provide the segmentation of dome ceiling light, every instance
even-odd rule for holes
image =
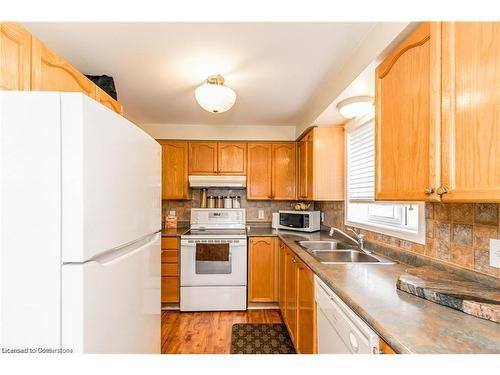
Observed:
[[[337,104],[337,108],[342,116],[346,118],[350,119],[363,116],[367,114],[373,110],[373,97],[369,96],[356,96],[345,99],[341,101]]]
[[[224,85],[224,78],[220,75],[213,75],[208,77],[206,81],[200,86],[196,88],[195,93],[196,100],[202,108],[211,113],[222,113],[227,111],[234,105],[236,98],[236,93],[230,88]]]

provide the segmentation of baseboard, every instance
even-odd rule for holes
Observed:
[[[175,310],[180,310],[180,306],[179,304],[171,303],[162,303],[161,305],[161,309],[162,311]]]

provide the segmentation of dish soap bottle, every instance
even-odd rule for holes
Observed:
[[[177,227],[177,220],[176,211],[172,209],[166,217],[165,224],[165,229],[176,229]]]

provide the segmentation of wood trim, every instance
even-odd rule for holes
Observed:
[[[31,89],[31,34],[26,30],[16,23],[10,22],[0,23],[0,77],[0,90],[5,90],[28,91]],[[2,39],[4,36],[19,45],[19,62],[17,66],[18,70],[17,78],[18,78],[16,86],[7,86],[3,79],[6,74],[4,70],[6,63],[4,59],[8,59],[8,56],[4,46],[2,44]]]
[[[103,90],[100,87],[96,86],[96,97],[95,99],[100,103],[109,108],[115,112],[122,115],[123,113],[123,109],[122,105]]]
[[[31,86],[31,91],[48,91],[52,90],[65,91],[63,87],[44,87],[44,78],[42,72],[42,63],[53,68],[60,69],[74,78],[74,82],[78,85],[83,93],[94,99],[96,98],[96,85],[61,57],[51,50],[42,42],[34,37],[32,37],[32,63]]]

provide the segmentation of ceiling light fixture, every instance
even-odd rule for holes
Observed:
[[[363,116],[367,114],[373,110],[373,97],[369,96],[356,96],[345,99],[341,101],[337,104],[337,108],[342,116],[346,118],[350,119]]]
[[[195,93],[196,100],[202,108],[209,112],[216,113],[220,113],[228,111],[234,104],[236,99],[236,93],[230,88],[224,85],[224,78],[220,75],[213,75],[208,77],[206,81],[200,86],[196,88]]]

